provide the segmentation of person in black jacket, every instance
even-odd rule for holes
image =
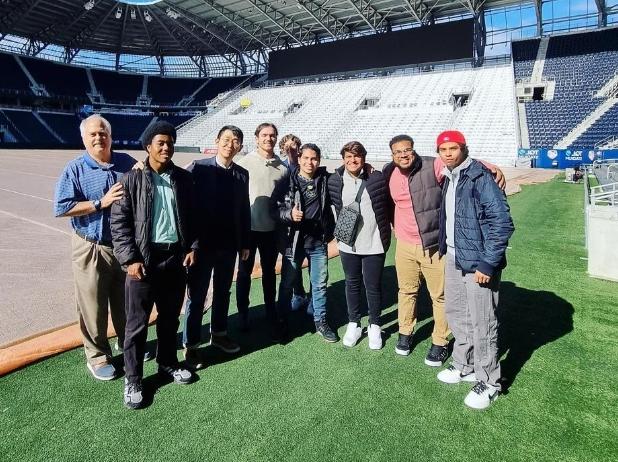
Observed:
[[[327,190],[328,173],[324,167],[319,167],[321,152],[318,146],[308,142],[300,148],[299,167],[290,174],[288,182],[279,182],[271,198],[271,209],[273,217],[278,223],[279,249],[283,256],[277,309],[280,319],[280,336],[286,335],[286,319],[292,297],[293,290],[301,276],[302,263],[306,256],[310,263],[310,274],[313,305],[313,316],[317,333],[330,343],[338,340],[336,333],[330,328],[326,320],[326,289],[328,278],[328,259],[327,244],[333,239],[334,219]]]
[[[343,146],[341,150],[343,165],[330,176],[328,184],[330,197],[338,217],[344,206],[350,205],[355,199],[360,189],[365,188],[361,193],[360,202],[361,224],[354,245],[350,246],[342,242],[337,242],[345,277],[345,287],[349,321],[343,340],[344,346],[353,347],[361,337],[362,330],[360,324],[361,315],[360,306],[361,284],[365,285],[369,315],[369,325],[367,330],[370,350],[378,350],[382,348],[381,328],[379,322],[382,300],[381,282],[385,259],[385,254],[389,247],[391,239],[391,230],[388,212],[388,197],[387,185],[381,172],[373,169],[365,160],[367,153],[363,145],[355,140]]]
[[[227,325],[230,297],[230,291],[238,252],[242,261],[247,260],[249,253],[251,217],[249,198],[249,175],[247,171],[233,162],[233,158],[242,148],[243,132],[236,126],[223,126],[216,137],[217,153],[215,157],[195,161],[187,168],[192,173],[195,187],[196,199],[195,203],[198,235],[200,241],[205,245],[198,252],[197,262],[188,272],[188,297],[185,309],[185,320],[183,342],[186,348],[185,357],[188,363],[198,368],[202,366],[202,360],[197,348],[201,341],[201,335],[203,308],[211,277],[213,275],[213,297],[211,327],[211,344],[228,353],[237,353],[241,348],[227,336]]]
[[[159,374],[170,377],[175,383],[186,384],[192,380],[192,373],[179,365],[176,353],[176,337],[186,284],[186,267],[194,265],[197,243],[192,222],[194,193],[191,174],[172,163],[176,133],[175,128],[169,123],[161,121],[150,126],[143,135],[142,142],[148,154],[143,170],[135,169],[127,173],[122,180],[124,196],[112,206],[111,227],[114,254],[127,273],[125,288],[127,322],[124,341],[125,379],[124,404],[133,410],[143,406],[143,391],[142,382],[144,353],[149,317],[155,302],[158,314],[156,325],[158,343],[157,358]]]

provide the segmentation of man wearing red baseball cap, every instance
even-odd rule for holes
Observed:
[[[446,178],[443,188],[440,222],[439,245],[440,255],[446,255],[445,288],[445,308],[447,320],[455,338],[451,365],[438,374],[438,379],[445,383],[476,382],[463,402],[473,409],[486,409],[499,396],[501,374],[498,355],[498,321],[496,317],[501,271],[506,265],[505,251],[514,228],[505,194],[496,184],[490,172],[479,163],[468,156],[468,149],[464,135],[457,131],[445,131],[437,137],[437,151],[445,166],[443,172]]]

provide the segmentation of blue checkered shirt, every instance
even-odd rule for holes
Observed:
[[[112,152],[111,163],[104,165],[99,164],[87,153],[69,162],[65,167],[56,185],[54,203],[54,212],[56,217],[62,216],[69,211],[79,202],[100,200],[103,196],[115,183],[119,181],[123,174],[131,170],[136,161],[128,154]],[[110,217],[111,208],[101,209],[101,211],[71,218],[71,224],[74,230],[82,235],[94,240],[111,242]]]

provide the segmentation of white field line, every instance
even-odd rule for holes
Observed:
[[[58,176],[54,176],[46,175],[35,173],[16,170],[6,169],[2,169],[1,171],[0,169],[0,173],[16,173],[26,175],[34,176],[53,179],[56,180],[58,179]]]
[[[4,210],[0,210],[0,214],[1,213],[10,217],[24,221],[53,231],[67,235],[71,235],[71,233],[67,231],[56,228],[43,223],[20,216]]]
[[[0,191],[3,191],[11,193],[28,197],[38,199],[49,202],[53,202],[53,200],[51,199],[46,198],[38,196],[20,192],[8,189],[2,188],[0,188]]]

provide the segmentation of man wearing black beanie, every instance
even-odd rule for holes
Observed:
[[[159,373],[179,384],[191,383],[193,377],[190,371],[180,366],[176,353],[176,337],[186,284],[186,267],[193,266],[197,247],[192,215],[194,194],[191,174],[173,164],[174,144],[176,140],[176,131],[173,125],[160,120],[149,127],[143,134],[142,143],[148,155],[143,168],[130,171],[122,179],[124,196],[112,206],[111,225],[114,254],[127,273],[125,288],[127,322],[124,341],[125,375],[124,403],[128,408],[135,409],[144,406],[142,380],[143,372],[143,358],[147,334],[149,316],[155,302],[158,312],[156,328],[158,342],[157,359]]]

